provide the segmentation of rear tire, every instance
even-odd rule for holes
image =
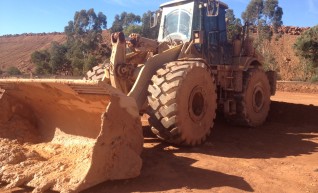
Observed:
[[[216,115],[215,111],[217,106],[216,101],[216,88],[214,79],[204,63],[196,62],[172,62],[165,65],[163,68],[159,69],[152,79],[153,84],[148,87],[149,94],[148,101],[151,110],[149,114],[149,122],[152,127],[152,132],[164,141],[178,145],[194,146],[202,143],[210,133],[211,128],[213,127],[214,121]]]
[[[247,72],[248,73],[244,82],[244,90],[242,95],[242,99],[238,102],[237,109],[238,111],[236,115],[228,117],[229,121],[237,125],[256,127],[262,125],[265,121],[268,115],[270,108],[270,102],[271,104],[270,98],[271,94],[269,81],[264,71],[258,69],[254,69]]]

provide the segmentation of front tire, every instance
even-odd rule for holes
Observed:
[[[150,108],[150,114],[149,122],[152,127],[152,132],[164,141],[178,145],[182,145],[193,146],[198,145],[205,141],[207,136],[210,134],[211,127],[213,127],[214,121],[216,115],[215,111],[217,106],[216,101],[216,88],[214,79],[204,63],[197,62],[172,62],[165,65],[163,68],[159,69],[152,79],[153,84],[148,87],[149,94],[148,101]]]

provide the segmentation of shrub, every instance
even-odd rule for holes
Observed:
[[[314,83],[318,82],[318,75],[316,75],[312,77],[311,82],[315,82]]]
[[[12,76],[15,75],[21,75],[22,74],[20,70],[16,67],[9,67],[7,71],[8,74]]]
[[[311,80],[314,80],[313,81],[318,79],[318,25],[314,27],[313,27],[307,31],[304,32],[296,41],[293,48],[297,56],[300,56],[302,61],[306,64],[306,69],[310,69],[307,73],[312,75]]]

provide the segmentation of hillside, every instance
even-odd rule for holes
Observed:
[[[50,47],[52,40],[60,43],[64,42],[66,39],[65,34],[53,33],[50,34],[28,34],[12,36],[4,36],[0,37],[0,69],[3,71],[12,66],[19,68],[21,72],[26,72],[30,69],[34,69],[34,65],[30,61],[32,53],[37,50],[41,50],[46,49]]]
[[[294,35],[286,34],[276,41],[272,41],[270,48],[271,48],[274,54],[274,57],[278,63],[278,75],[279,73],[281,79],[284,80],[293,81],[304,80],[305,75],[304,70],[304,65],[302,65],[300,59],[295,54],[293,48],[293,46],[298,37],[298,35]]]
[[[28,34],[13,36],[0,36],[0,69],[3,71],[9,67],[14,66],[18,67],[22,72],[26,72],[30,69],[34,69],[34,65],[30,61],[30,55],[35,51],[49,48],[52,41],[56,41],[60,43],[64,42],[66,39],[65,35],[60,33],[52,33],[48,34]],[[287,27],[283,27],[280,32],[283,34],[281,38],[272,41],[270,48],[273,52],[278,63],[278,71],[279,75],[282,80],[303,80],[305,75],[303,72],[304,67],[301,63],[298,57],[296,56],[292,47],[296,40],[302,32],[309,28]],[[110,36],[108,32],[104,30],[103,34],[104,40],[109,43]]]

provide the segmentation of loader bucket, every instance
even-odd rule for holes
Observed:
[[[0,79],[0,186],[9,189],[22,186],[34,187],[33,192],[44,192],[48,190],[63,192],[78,192],[87,188],[108,180],[127,179],[139,176],[142,163],[140,156],[143,144],[142,131],[138,108],[134,99],[125,95],[109,85],[96,81],[75,80],[11,79]]]

